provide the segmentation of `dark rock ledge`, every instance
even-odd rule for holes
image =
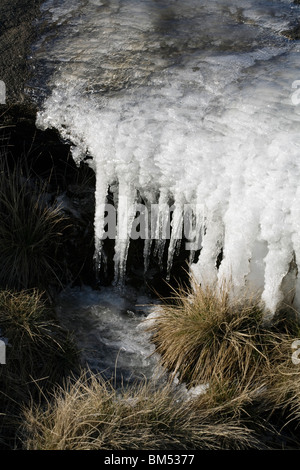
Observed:
[[[30,168],[33,177],[37,176],[48,182],[47,189],[52,197],[58,199],[70,221],[70,228],[66,231],[64,238],[62,264],[66,267],[63,283],[85,283],[96,286],[93,258],[94,250],[93,222],[94,214],[94,196],[95,180],[93,171],[84,163],[78,169],[72,158],[69,145],[63,142],[55,131],[50,130],[42,131],[35,127],[36,111],[36,106],[25,92],[25,88],[31,75],[31,70],[28,63],[30,48],[36,37],[35,22],[40,13],[39,8],[42,0],[1,0],[0,5],[0,81],[4,82],[6,90],[5,103],[2,95],[0,102],[0,144],[1,158],[7,157],[12,164],[18,160],[23,159]]]

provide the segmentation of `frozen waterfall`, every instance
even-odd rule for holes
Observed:
[[[192,252],[201,249],[198,261],[191,264],[191,270],[199,282],[208,283],[231,279],[235,289],[258,288],[267,307],[272,314],[289,291],[295,292],[294,305],[300,309],[300,279],[297,275],[297,266],[300,262],[300,102],[299,41],[291,41],[279,33],[291,26],[300,15],[300,8],[291,1],[243,0],[182,1],[172,0],[46,0],[42,7],[42,35],[33,48],[32,56],[35,72],[32,89],[42,90],[43,98],[36,124],[41,128],[57,128],[62,137],[72,142],[74,159],[79,162],[88,153],[97,176],[95,230],[97,261],[101,262],[108,188],[113,186],[116,212],[115,251],[115,278],[122,280],[125,274],[127,253],[138,207],[144,205],[145,270],[152,247],[159,255],[165,248],[169,230],[164,225],[170,218],[169,205],[173,205],[168,247],[168,269],[172,266],[174,253],[184,234]],[[216,261],[222,250],[222,259],[218,268]]]

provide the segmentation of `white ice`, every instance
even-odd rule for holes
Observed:
[[[47,0],[42,9],[56,35],[56,40],[47,31],[37,44],[33,53],[36,62],[37,80],[48,78],[50,90],[41,106],[37,121],[40,128],[54,127],[74,145],[74,156],[78,161],[88,152],[93,158],[92,164],[97,176],[95,229],[98,251],[101,250],[101,235],[103,231],[103,206],[108,186],[117,182],[122,196],[126,196],[127,212],[121,209],[118,230],[115,259],[116,276],[124,277],[131,228],[138,192],[159,203],[160,215],[155,231],[160,233],[166,203],[172,198],[175,207],[168,259],[169,269],[183,226],[182,211],[185,204],[196,204],[199,209],[196,224],[202,249],[198,262],[192,265],[192,272],[199,282],[208,283],[231,279],[236,289],[251,287],[262,290],[262,298],[272,315],[284,297],[283,286],[293,259],[298,265],[300,258],[299,202],[300,192],[300,137],[299,58],[300,44],[285,39],[280,32],[299,16],[300,8],[289,1],[216,0],[206,3],[190,0],[184,2],[143,0],[113,1],[69,1],[67,11],[58,0]],[[300,282],[295,275],[290,281],[295,292],[294,306],[300,309]],[[222,248],[224,256],[218,270],[216,266],[216,259]],[[165,240],[155,241],[157,253],[164,248]],[[145,244],[145,256],[149,256],[151,242]]]

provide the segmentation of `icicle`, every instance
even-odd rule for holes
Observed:
[[[144,263],[144,274],[148,271],[149,267],[150,259],[152,244],[152,240],[149,238],[144,240],[144,247],[143,251]]]
[[[105,174],[96,167],[96,178],[95,201],[94,231],[95,242],[94,253],[94,259],[96,267],[96,272],[100,273],[101,263],[102,249],[104,234],[104,228],[105,206],[108,188],[107,180]]]
[[[251,269],[250,262],[254,245],[259,233],[259,224],[255,213],[247,204],[246,198],[242,199],[242,195],[235,194],[234,198],[230,201],[228,209],[224,217],[224,242],[223,259],[219,269],[218,277],[220,283],[226,282],[230,282],[238,295],[241,289],[245,289],[246,279],[249,274]],[[244,208],[242,212],[239,210],[241,203]]]
[[[299,187],[296,192],[295,197],[291,206],[291,222],[292,240],[294,257],[295,261],[296,277],[294,289],[294,298],[293,305],[295,309],[298,313],[298,317],[300,321],[300,241],[299,237],[300,227],[300,210],[299,203],[300,191]]]
[[[189,264],[191,271],[195,267],[194,258],[197,251],[202,250],[202,243],[204,235],[205,225],[205,207],[203,203],[203,197],[200,188],[198,194],[196,194],[195,199],[196,203],[191,206],[193,207],[188,207],[187,210],[192,210],[192,215],[193,217],[190,223],[192,223],[191,233],[186,233],[186,220],[185,223],[185,233],[184,233],[186,240],[186,249],[190,251]],[[185,216],[186,218],[186,211]],[[190,215],[187,216],[190,217]]]
[[[167,271],[167,280],[171,279],[170,278],[170,274],[172,267],[174,255],[178,246],[182,242],[183,226],[183,215],[184,205],[180,197],[175,197],[175,201],[173,215],[171,225],[172,228],[171,233],[170,242],[168,250]]]
[[[266,257],[268,250],[267,242],[264,240],[260,240],[256,239],[253,244],[251,257],[250,264],[250,270],[246,278],[246,286],[248,291],[253,293],[258,292],[262,293],[264,285],[265,268],[264,259]]]
[[[117,235],[115,242],[115,253],[114,257],[115,273],[115,277],[114,281],[115,285],[119,285],[122,286],[124,282],[126,271],[126,265],[132,226],[136,212],[136,191],[134,187],[123,180],[119,181],[119,192],[117,214],[118,212]]]
[[[160,195],[158,204],[156,207],[152,206],[151,220],[152,232],[152,236],[155,240],[155,244],[154,251],[153,255],[158,257],[160,268],[163,269],[163,257],[165,248],[166,240],[170,238],[170,217],[169,196],[168,191],[162,188]]]
[[[185,245],[185,249],[190,252],[189,259],[189,267],[193,264],[196,253],[198,251],[201,249],[201,243],[203,236],[203,207],[201,203],[201,206],[195,204],[191,205],[188,205],[184,212],[184,231]]]
[[[271,320],[275,313],[278,306],[283,299],[283,293],[281,289],[282,282],[289,270],[290,263],[293,257],[293,250],[291,245],[287,239],[283,239],[277,243],[269,244],[268,249],[268,253],[265,258],[265,283],[264,290],[262,294],[262,300],[264,301],[266,308],[269,312],[269,314],[266,318],[266,320]]]
[[[157,206],[156,201],[157,203],[156,194],[153,192],[144,192],[140,191],[142,200],[146,206],[148,216],[147,217],[147,232],[144,241],[143,257],[144,259],[144,275],[148,271],[149,267],[151,252],[153,243],[152,230],[152,222],[156,229],[156,218],[153,222],[152,218],[152,209],[153,207],[154,216],[156,216],[155,209]]]
[[[282,290],[285,305],[293,305],[293,303],[295,296],[295,292],[298,270],[296,260],[295,252],[293,252],[293,256],[290,263],[289,262],[289,267],[288,271],[286,275],[283,279],[281,285],[281,292]]]
[[[298,268],[297,277],[296,277],[294,289],[294,295],[293,306],[295,310],[297,313],[298,318],[300,321],[300,279],[299,266]]]
[[[204,234],[202,240],[202,247],[198,262],[191,267],[191,269],[196,280],[203,285],[212,285],[216,283],[217,279],[217,265],[216,267],[217,258],[223,246],[224,234],[224,229],[223,222],[219,214],[207,214],[206,218],[202,221],[205,223]]]

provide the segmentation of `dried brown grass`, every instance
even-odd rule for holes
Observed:
[[[252,432],[233,418],[221,419],[214,413],[201,412],[198,408],[193,406],[193,401],[187,401],[171,384],[159,385],[144,381],[116,390],[111,382],[105,381],[99,376],[85,372],[76,380],[69,380],[64,387],[56,389],[52,400],[47,403],[45,407],[35,406],[25,409],[24,448],[31,450],[158,450],[214,449],[242,449],[260,447]]]
[[[270,325],[265,323],[265,310],[260,301],[253,295],[238,299],[231,296],[229,287],[225,285],[220,288],[210,287],[203,288],[194,283],[192,288],[174,290],[172,301],[163,304],[160,314],[149,323],[148,330],[151,334],[151,341],[155,344],[161,366],[180,381],[190,387],[210,383],[210,391],[206,395],[205,401],[210,396],[215,403],[230,403],[253,400],[265,388],[283,387],[290,382],[284,378],[291,373],[294,379],[299,376],[299,371],[291,362],[291,345],[297,332],[291,333],[283,322]]]
[[[35,289],[28,291],[0,291],[0,334],[6,338],[8,342],[6,349],[6,364],[0,366],[0,448],[14,446],[16,442],[16,433],[22,419],[20,414],[23,406],[34,400],[39,400],[41,390],[46,394],[72,370],[76,369],[78,365],[78,351],[71,336],[58,325],[53,312],[42,293]]]

